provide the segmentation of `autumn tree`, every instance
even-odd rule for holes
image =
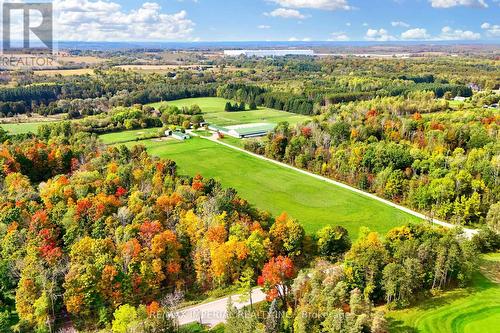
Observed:
[[[269,233],[274,255],[279,255],[288,256],[292,258],[299,256],[302,254],[303,243],[305,235],[304,229],[297,221],[290,218],[286,213],[282,213],[279,217],[277,217],[275,222],[271,228]]]
[[[271,301],[278,298],[281,302],[282,306],[286,307],[290,306],[290,301],[291,285],[296,273],[295,267],[291,259],[287,257],[279,256],[270,259],[264,266],[261,274],[258,279],[258,284],[263,287],[267,294],[267,300]]]

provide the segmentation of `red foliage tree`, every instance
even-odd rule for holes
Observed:
[[[295,266],[290,258],[282,256],[277,256],[279,257],[269,259],[269,262],[264,265],[261,276],[258,279],[258,284],[263,287],[267,294],[267,300],[271,301],[277,298],[281,300],[284,306],[289,304],[289,294],[291,290],[291,285],[296,274]]]

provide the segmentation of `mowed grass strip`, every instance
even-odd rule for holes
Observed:
[[[493,282],[478,272],[473,277],[472,285],[468,288],[464,288],[446,292],[442,295],[425,301],[409,309],[389,312],[391,332],[453,333],[498,332],[500,327],[500,284]],[[487,261],[500,265],[500,254],[482,257]]]
[[[212,97],[207,97],[205,98],[198,98],[182,99],[173,101],[154,103],[149,105],[158,108],[163,104],[170,105],[174,105],[180,108],[185,107],[189,107],[195,104],[199,105],[203,112],[204,119],[210,123],[221,126],[226,126],[250,123],[262,123],[266,122],[276,124],[283,121],[287,121],[291,124],[295,124],[306,121],[310,117],[287,112],[263,107],[259,107],[258,110],[234,112],[230,112],[224,111],[225,105],[228,100],[222,98]]]
[[[360,227],[365,226],[372,230],[384,233],[394,227],[410,222],[420,221],[418,218],[365,196],[272,163],[201,138],[193,138],[184,142],[171,140],[162,142],[147,140],[141,141],[152,155],[176,161],[179,167],[178,173],[193,176],[199,173],[205,177],[218,179],[226,187],[234,187],[240,195],[258,208],[269,211],[275,216],[284,212],[299,220],[308,233],[312,233],[329,224],[345,226],[352,238],[356,238]],[[137,142],[128,142],[128,146],[134,146]]]

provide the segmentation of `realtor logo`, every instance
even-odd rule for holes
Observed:
[[[2,27],[3,29],[2,38],[2,49],[3,53],[52,53],[53,51],[53,8],[52,3],[3,3]],[[12,32],[18,34],[17,28],[22,27],[22,41],[12,39]],[[12,20],[13,14],[16,14],[16,20]]]

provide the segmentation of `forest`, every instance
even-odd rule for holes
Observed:
[[[112,68],[96,68],[92,74],[50,77],[31,73],[11,73],[13,81],[0,87],[0,121],[15,123],[56,115],[62,118],[39,125],[36,133],[12,134],[0,128],[0,332],[65,332],[68,328],[84,332],[196,332],[176,322],[177,309],[239,292],[247,297],[258,287],[265,293],[267,300],[239,309],[229,302],[223,332],[305,333],[310,332],[389,332],[393,326],[389,314],[473,285],[482,271],[484,254],[500,251],[500,113],[498,108],[500,81],[498,60],[467,56],[406,59],[309,58],[287,57],[268,59],[242,58],[210,60],[213,71],[180,68],[164,73],[150,73]],[[158,129],[158,137],[168,129],[208,131],[203,106],[178,107],[160,102],[199,97],[226,98],[224,114],[258,112],[266,108],[309,116],[298,124],[280,122],[265,137],[238,141],[245,150],[338,181],[459,227],[453,229],[426,223],[407,223],[382,234],[361,226],[357,237],[352,237],[339,220],[313,233],[306,232],[301,222],[284,211],[274,215],[260,209],[219,180],[180,172],[175,160],[154,157],[137,137],[131,145],[105,145],[98,135],[129,130]],[[460,227],[478,229],[474,237],[468,238]]]
[[[342,181],[400,203],[461,225],[484,224],[491,206],[499,201],[499,178],[500,171],[499,148],[499,112],[489,109],[479,109],[472,111],[461,111],[451,114],[442,114],[437,111],[431,114],[423,114],[438,109],[440,102],[434,102],[433,92],[412,95],[412,100],[407,101],[403,98],[379,98],[365,102],[350,103],[339,107],[333,107],[320,118],[293,128],[285,123],[281,124],[263,141],[252,141],[245,143],[248,150]]]
[[[384,318],[372,312],[370,304],[384,302],[392,306],[406,306],[416,293],[442,289],[455,284],[466,284],[477,264],[477,254],[484,239],[466,240],[450,229],[411,225],[394,229],[382,238],[376,233],[366,230],[352,245],[346,230],[339,226],[322,229],[317,235],[306,235],[302,227],[285,213],[275,218],[254,208],[231,189],[225,189],[216,181],[197,175],[193,177],[177,177],[175,162],[151,157],[139,145],[130,150],[124,147],[103,147],[92,135],[81,133],[77,135],[5,141],[1,151],[3,185],[0,217],[2,285],[2,331],[8,331],[13,318],[10,314],[14,309],[19,321],[16,330],[46,332],[70,319],[78,329],[92,330],[115,325],[118,313],[128,306],[144,312],[144,320],[149,332],[156,332],[165,324],[158,321],[157,311],[169,311],[161,305],[166,295],[176,292],[188,294],[255,281],[267,291],[271,306],[292,310],[292,321],[298,332],[306,332],[313,325],[325,326],[323,320],[344,327],[359,325],[374,328]],[[353,316],[336,323],[334,318],[319,318],[312,323],[304,323],[301,312],[316,311],[307,304],[322,304],[329,307],[328,314],[333,316],[349,304]],[[314,256],[320,259],[314,268],[315,274],[328,274],[329,285],[322,285],[297,274]],[[316,293],[332,299],[310,301]],[[340,260],[344,262],[342,267],[333,265]],[[321,289],[332,288],[333,293]]]

